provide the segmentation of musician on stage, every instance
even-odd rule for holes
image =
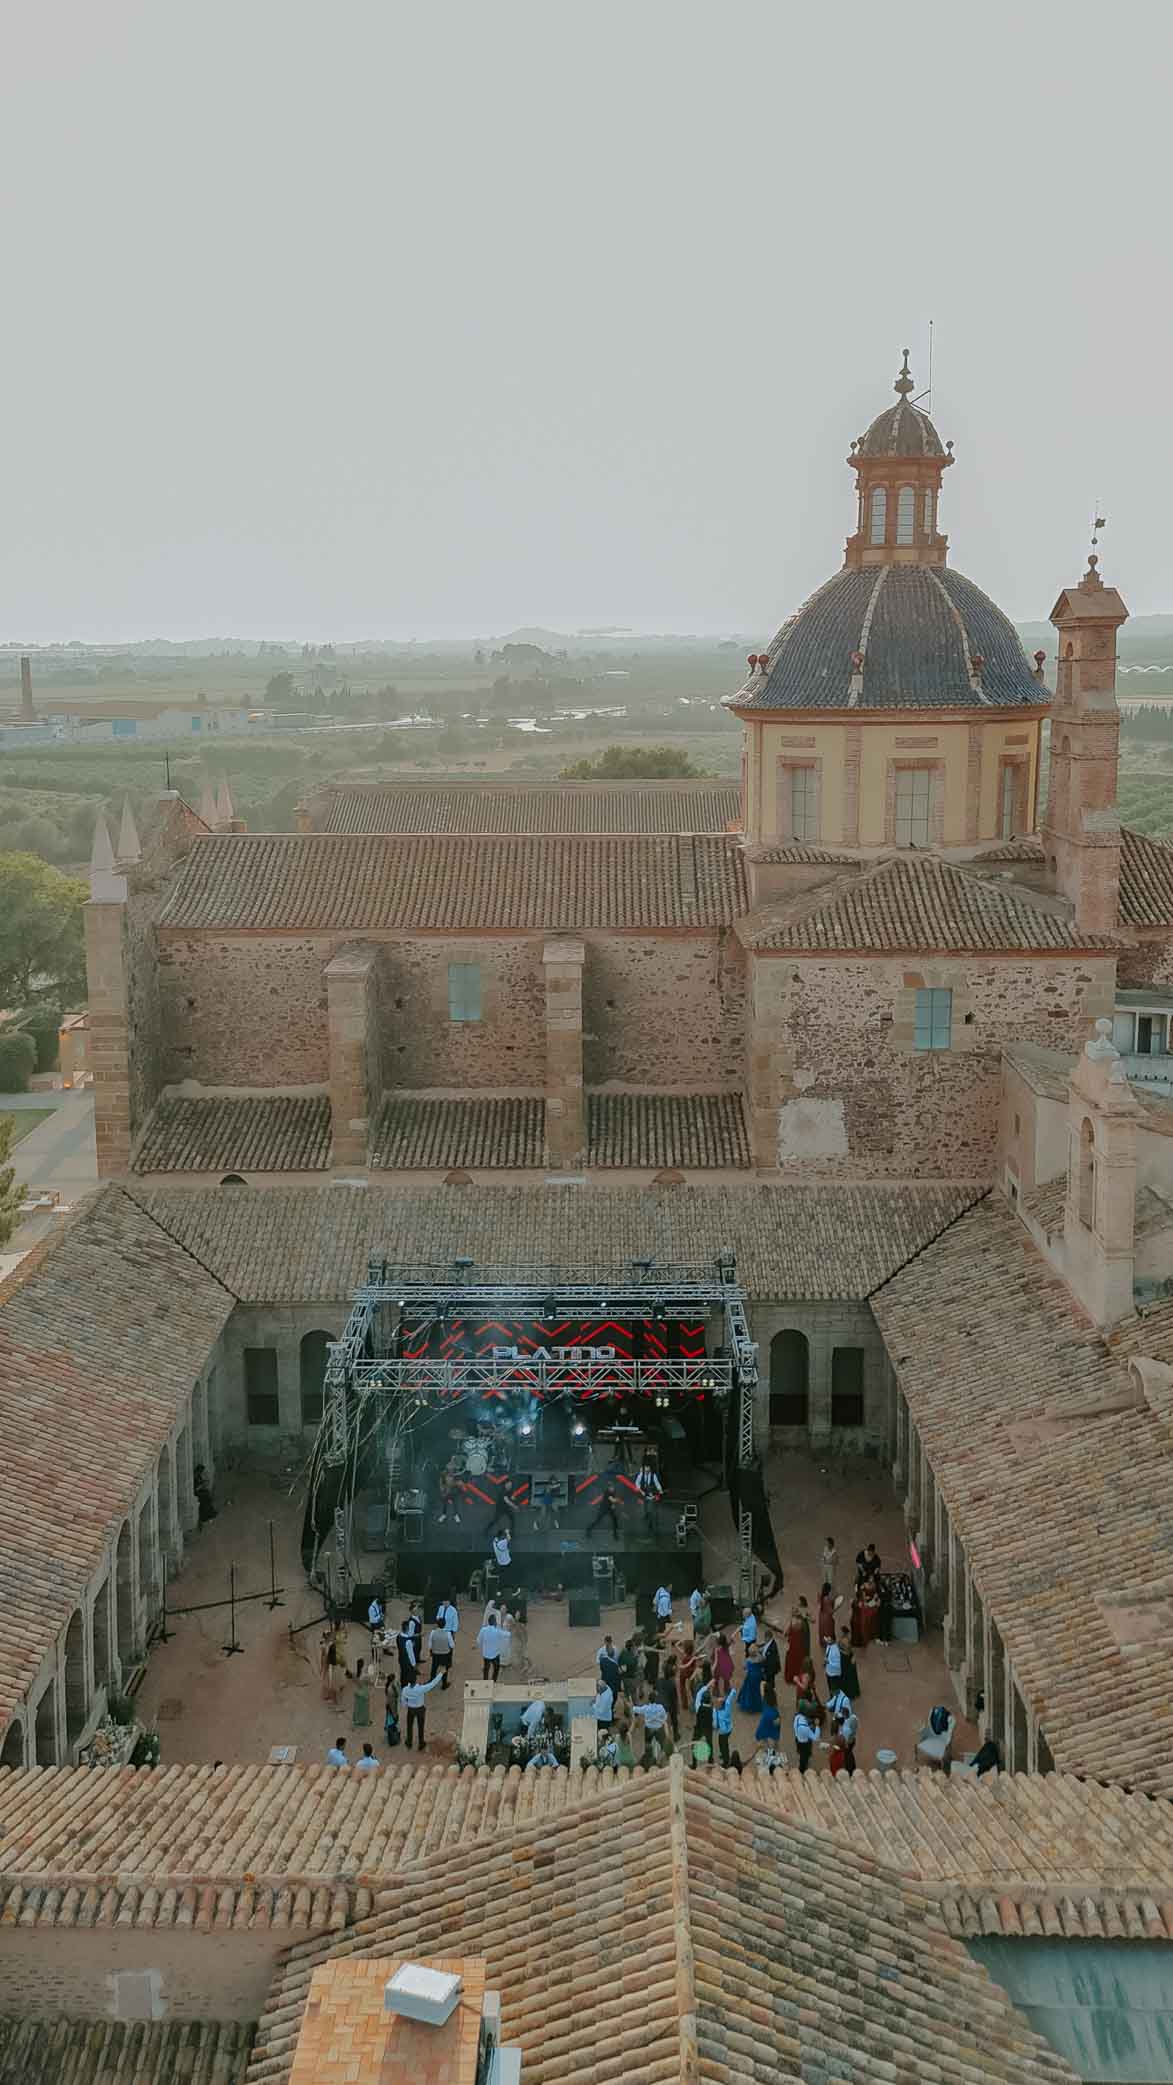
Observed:
[[[657,1533],[658,1507],[663,1495],[663,1486],[656,1467],[647,1452],[634,1481],[643,1503],[645,1532],[653,1537]]]
[[[609,1482],[605,1487],[596,1513],[586,1530],[587,1535],[591,1534],[603,1519],[609,1517],[612,1529],[613,1537],[617,1540],[619,1536],[618,1504],[618,1495],[614,1486]]]

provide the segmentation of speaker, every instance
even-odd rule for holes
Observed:
[[[637,1627],[654,1635],[656,1628],[656,1618],[652,1591],[641,1587],[637,1592],[635,1606]]]
[[[352,1592],[350,1616],[355,1622],[367,1623],[369,1605],[377,1596],[382,1604],[383,1596],[382,1587],[373,1582],[356,1584]]]
[[[722,1585],[709,1587],[710,1608],[714,1625],[718,1627],[733,1623],[738,1617],[738,1608],[729,1585]]]
[[[601,1624],[601,1605],[599,1599],[592,1594],[571,1594],[568,1600],[568,1621],[570,1627],[591,1627],[598,1629]]]

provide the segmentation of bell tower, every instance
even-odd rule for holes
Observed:
[[[929,416],[911,401],[916,386],[909,370],[909,350],[904,349],[901,371],[894,384],[898,403],[879,416],[866,433],[852,443],[847,462],[856,475],[857,529],[845,545],[845,567],[910,564],[944,566],[947,554],[947,538],[938,531],[938,504],[942,474],[954,461],[951,441],[943,447]]]
[[[1059,639],[1055,703],[1051,715],[1050,784],[1042,837],[1057,889],[1073,903],[1076,925],[1092,932],[1111,933],[1118,924],[1120,856],[1120,833],[1116,799],[1120,718],[1115,693],[1118,630],[1129,614],[1116,588],[1106,587],[1098,574],[1098,558],[1093,550],[1080,584],[1061,593],[1050,614]]]

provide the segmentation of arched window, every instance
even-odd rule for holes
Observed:
[[[1095,1167],[1094,1134],[1091,1122],[1086,1117],[1081,1125],[1078,1160],[1078,1220],[1089,1230],[1093,1228],[1095,1209]]]
[[[926,535],[932,535],[934,531],[934,495],[931,488],[925,490],[923,497],[923,530]]]
[[[903,485],[898,491],[896,539],[897,545],[908,546],[913,544],[915,537],[915,489],[909,485]]]
[[[873,545],[885,542],[887,497],[886,489],[880,485],[873,489],[871,496],[871,509],[870,540]]]
[[[777,1333],[771,1343],[769,1412],[770,1426],[806,1426],[808,1422],[809,1392],[809,1348],[807,1338],[801,1331],[790,1329]]]

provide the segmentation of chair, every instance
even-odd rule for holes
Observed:
[[[956,1725],[956,1718],[950,1713],[944,1732],[934,1733],[928,1723],[918,1731],[916,1737],[916,1754],[918,1761],[922,1761],[932,1767],[943,1767],[949,1759],[952,1738]]]

